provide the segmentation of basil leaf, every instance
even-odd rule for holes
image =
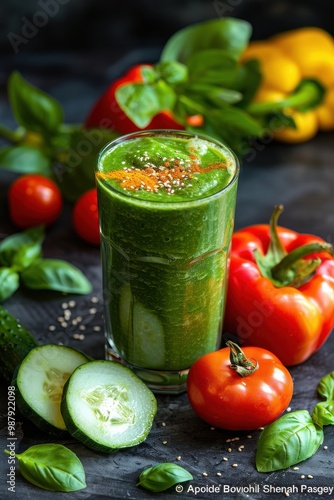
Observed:
[[[118,136],[116,132],[102,128],[98,129],[93,128],[88,130],[69,130],[66,139],[67,144],[64,152],[59,154],[59,163],[54,167],[55,179],[59,186],[64,197],[70,202],[74,202],[85,192],[95,186],[95,167],[100,149],[106,144]]]
[[[318,394],[322,397],[327,400],[334,400],[334,371],[333,371],[321,379],[319,383],[317,388]]]
[[[179,483],[193,479],[192,475],[182,467],[172,463],[162,463],[155,466],[145,469],[140,475],[138,484],[147,489],[153,492],[161,492]]]
[[[13,257],[12,264],[19,270],[29,267],[34,261],[41,257],[42,253],[42,247],[40,241],[30,243],[26,244],[20,247]]]
[[[13,295],[13,294],[19,287],[19,277],[18,273],[10,268],[4,267],[0,267],[0,302],[4,301],[8,298]]]
[[[26,287],[33,289],[61,291],[67,293],[87,294],[91,292],[92,286],[82,272],[77,268],[71,264],[62,260],[46,259],[42,259],[32,263],[30,266],[22,271],[21,278]]]
[[[211,20],[189,26],[178,31],[168,40],[162,52],[160,61],[177,61],[186,64],[192,55],[202,50],[211,49],[222,49],[226,51],[237,60],[246,47],[250,39],[252,30],[251,25],[247,21],[231,18]]]
[[[145,84],[129,84],[123,85],[117,89],[115,95],[118,103],[124,112],[135,124],[138,128],[144,128],[149,125],[153,117],[163,110],[172,108],[176,98],[174,91],[164,82],[160,80],[160,81],[153,85],[149,86]]]
[[[25,245],[34,244],[41,245],[43,241],[44,237],[44,226],[37,226],[22,232],[16,233],[5,238],[0,244],[0,265],[6,266],[10,267],[13,263],[15,255],[19,251],[21,247]]]
[[[24,174],[27,173],[39,173],[47,176],[51,174],[50,161],[48,157],[39,149],[31,146],[11,146],[0,149],[0,167],[4,168],[11,171]]]
[[[323,441],[323,430],[315,425],[309,413],[305,410],[299,410],[285,415],[266,427],[260,436],[256,454],[256,467],[259,472],[269,472],[286,468],[307,459],[315,453]]]
[[[37,486],[46,490],[68,492],[80,490],[86,487],[85,474],[83,466],[77,455],[63,445],[55,444],[42,444],[32,446],[22,453],[15,455],[18,460],[20,472],[28,481]]]
[[[167,83],[171,85],[179,84],[187,82],[188,76],[188,68],[183,64],[176,61],[166,61],[158,63],[155,67],[156,71],[159,73],[160,77]]]
[[[29,84],[18,72],[13,72],[9,78],[9,98],[14,115],[18,123],[27,129],[31,131],[40,133],[43,137],[48,137],[57,130],[63,120],[63,113],[61,105],[53,98],[34,86]]]
[[[218,110],[217,109],[210,111],[209,115],[209,119],[215,122],[220,127],[224,127],[228,128],[231,132],[236,131],[237,133],[241,133],[248,136],[258,137],[262,136],[264,131],[261,122],[257,120],[249,115],[243,110],[229,105],[224,105],[226,106]]]
[[[208,50],[204,50],[194,54],[190,57],[188,62],[189,80],[198,83],[210,83],[225,87],[231,87],[237,78],[239,67],[238,63],[230,54],[223,50],[215,49]]]
[[[315,424],[321,427],[328,425],[334,425],[334,400],[328,401],[318,403],[315,407],[312,414],[312,419]]]

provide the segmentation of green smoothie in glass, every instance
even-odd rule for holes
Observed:
[[[107,145],[101,152],[96,173],[101,234],[101,250],[107,345],[107,358],[119,360],[129,366],[156,392],[176,393],[185,390],[186,375],[191,365],[201,356],[218,348],[221,341],[221,326],[224,311],[228,254],[233,229],[238,175],[238,163],[233,153],[217,141],[187,132],[169,131],[145,131],[124,136]]]

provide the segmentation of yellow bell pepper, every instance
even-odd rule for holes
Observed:
[[[259,60],[262,77],[262,83],[252,102],[276,102],[282,100],[293,92],[303,78],[312,78],[316,79],[325,86],[327,90],[325,98],[322,104],[315,108],[304,112],[289,108],[284,108],[284,113],[290,116],[294,119],[297,129],[289,128],[281,129],[274,134],[276,139],[289,142],[303,142],[315,136],[318,130],[334,130],[334,39],[330,34],[320,28],[312,27],[306,27],[276,35],[264,41],[251,42],[240,59],[244,62],[255,58]]]

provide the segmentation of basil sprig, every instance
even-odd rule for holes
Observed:
[[[25,80],[19,72],[15,71],[10,76],[8,80],[8,96],[13,115],[18,125],[14,131],[0,124],[0,135],[12,144],[0,148],[0,167],[20,174],[35,173],[42,174],[53,178],[58,184],[64,197],[70,201],[75,201],[82,193],[95,186],[94,168],[100,149],[108,142],[115,138],[118,134],[111,130],[103,130],[97,129],[85,130],[81,125],[64,123],[64,114],[60,103],[54,98]]]
[[[92,285],[81,271],[71,264],[65,261],[57,259],[46,259],[42,258],[42,245],[45,235],[44,226],[39,226],[11,235],[4,239],[0,244],[0,302],[4,301],[11,296],[18,289],[21,281],[27,288],[38,290],[52,290],[66,293],[85,294],[90,293],[92,289]]]
[[[142,83],[131,83],[120,86],[116,92],[116,99],[123,112],[140,128],[147,126],[155,115],[164,110],[169,110],[180,124],[186,129],[212,136],[226,143],[240,156],[248,153],[251,138],[261,138],[273,132],[275,128],[286,127],[297,128],[294,120],[286,114],[285,109],[289,107],[302,111],[318,106],[324,99],[325,89],[321,83],[314,79],[304,79],[288,97],[276,102],[252,103],[253,99],[262,81],[261,65],[257,59],[241,62],[240,57],[249,43],[253,27],[246,21],[234,18],[221,17],[185,27],[172,35],[163,48],[158,64],[148,71],[143,68]],[[192,126],[188,118],[192,115],[202,115],[203,125],[196,127]]]
[[[261,434],[258,443],[256,455],[256,467],[259,472],[269,472],[284,469],[296,464],[309,458],[315,454],[324,439],[324,434],[323,427],[329,425],[334,425],[334,393],[333,391],[334,371],[322,378],[318,385],[318,394],[327,400],[316,404],[311,416],[307,410],[298,410],[284,415],[277,420],[266,427]]]
[[[182,467],[172,463],[166,463],[161,463],[146,469],[139,475],[139,483],[137,484],[153,492],[161,492],[166,490],[179,483],[194,479],[192,475]]]
[[[19,466],[19,470],[26,480],[35,485],[46,490],[68,492],[80,490],[86,487],[85,472],[82,464],[76,454],[66,447],[58,444],[41,444],[32,446],[22,453],[14,455],[18,460]],[[6,454],[11,453],[5,449]]]

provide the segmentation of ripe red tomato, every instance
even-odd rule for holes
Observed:
[[[26,228],[41,224],[48,225],[55,221],[61,213],[63,203],[61,193],[57,185],[50,178],[37,174],[28,174],[20,177],[13,182],[9,189],[8,195],[10,216],[15,225],[21,228]]]
[[[94,188],[83,194],[77,201],[74,207],[72,217],[74,229],[81,238],[90,243],[98,245],[100,242],[99,221],[98,216],[97,190]]]
[[[249,375],[243,377],[232,367],[230,357],[230,348],[227,347],[203,356],[194,363],[189,372],[187,382],[188,397],[191,405],[197,414],[205,421],[215,427],[230,430],[253,430],[266,425],[277,419],[290,403],[293,393],[293,383],[291,375],[275,355],[264,349],[256,347],[245,347],[241,352],[244,359],[257,365],[258,369]]]

